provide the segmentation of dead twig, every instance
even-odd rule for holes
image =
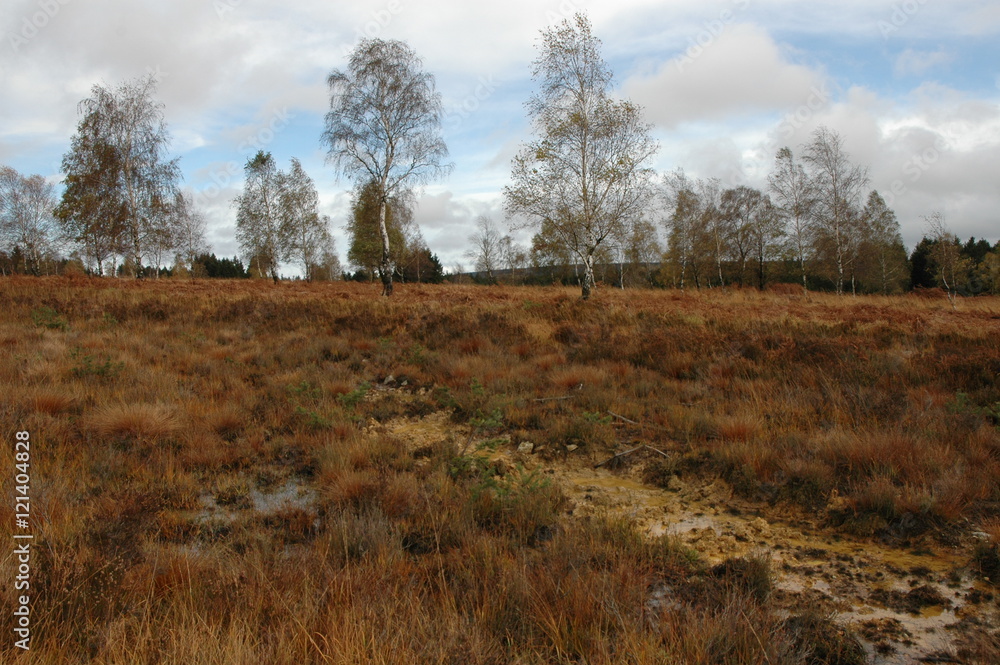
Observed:
[[[665,458],[669,458],[669,454],[645,444],[644,444],[634,448],[617,454],[606,460],[595,465],[593,468],[599,468],[617,459],[636,452],[640,450],[647,449],[664,457]]]
[[[611,416],[629,424],[645,429],[647,429],[665,432],[671,431],[667,428],[655,425],[645,424],[627,418],[609,410],[607,413]]]
[[[609,410],[607,413],[612,416],[627,423],[642,427],[642,425],[636,421],[632,420],[613,412]]]

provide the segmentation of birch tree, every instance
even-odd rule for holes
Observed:
[[[510,279],[512,283],[518,283],[521,278],[520,274],[526,266],[528,261],[528,253],[526,249],[509,235],[504,235],[500,241],[500,251],[501,263],[510,275]]]
[[[700,202],[696,194],[690,189],[686,187],[677,193],[672,213],[668,219],[668,250],[671,260],[676,264],[679,271],[679,287],[682,291],[685,287],[688,268],[692,265],[694,259],[696,227],[702,215]]]
[[[106,235],[114,236],[116,248],[125,252],[136,276],[140,276],[148,238],[162,221],[162,213],[176,192],[180,174],[177,161],[165,158],[171,139],[164,119],[162,104],[154,100],[156,78],[151,76],[127,81],[115,88],[97,85],[92,88],[92,96],[82,101],[79,108],[82,117],[70,149],[62,162],[68,188],[59,213],[85,244],[93,233],[95,245]]]
[[[276,284],[279,278],[278,271],[279,264],[283,259],[284,250],[280,234],[281,218],[281,176],[270,153],[260,151],[248,161],[244,168],[245,176],[243,192],[234,199],[233,204],[237,209],[236,236],[242,253],[260,276],[269,275]]]
[[[745,285],[747,265],[755,246],[755,227],[765,205],[765,196],[758,190],[745,186],[741,186],[725,190],[721,196],[721,216],[726,226],[726,234],[732,257],[737,263],[738,281],[741,286]]]
[[[329,228],[330,222],[329,217],[320,214],[318,194],[314,182],[306,173],[298,159],[292,158],[289,172],[278,176],[279,191],[278,196],[279,232],[281,249],[280,253],[284,258],[298,262],[303,269],[306,280],[311,282],[315,277],[314,272],[321,263],[324,252],[330,254],[333,241]]]
[[[356,189],[346,230],[349,238],[347,261],[356,268],[363,270],[374,280],[377,275],[381,279],[383,249],[382,224],[389,239],[389,250],[390,266],[394,269],[405,254],[407,234],[403,230],[413,225],[409,191],[401,192],[387,198],[383,212],[379,184],[374,181],[369,181]]]
[[[837,294],[844,294],[845,275],[852,257],[852,246],[857,244],[856,226],[853,222],[859,214],[859,200],[869,181],[868,169],[852,163],[843,146],[843,140],[837,133],[825,127],[820,127],[814,133],[811,141],[805,148],[804,159],[809,166],[816,194],[817,230],[824,244],[831,248]]]
[[[479,273],[485,273],[489,284],[497,284],[496,273],[502,264],[503,258],[503,238],[493,221],[487,217],[481,215],[477,220],[477,230],[469,236],[469,241],[472,246],[466,253],[466,258],[474,262],[475,270]]]
[[[862,253],[874,269],[874,279],[884,295],[898,290],[906,268],[907,257],[901,234],[900,226],[894,211],[888,207],[879,192],[872,190],[861,216],[863,232]]]
[[[0,239],[4,248],[13,254],[15,249],[19,249],[24,258],[26,272],[35,275],[41,274],[46,257],[53,252],[57,235],[56,224],[53,214],[55,205],[54,186],[40,175],[24,176],[10,167],[0,167]]]
[[[64,237],[82,246],[82,255],[87,263],[99,276],[103,276],[105,263],[112,262],[110,273],[114,275],[114,257],[123,251],[125,213],[119,193],[115,152],[95,115],[87,115],[81,119],[76,133],[71,139],[70,151],[63,157],[64,191],[55,213]]]
[[[967,279],[971,263],[968,258],[962,255],[961,244],[957,237],[950,229],[942,212],[935,211],[931,215],[924,218],[928,234],[933,243],[931,255],[937,267],[936,277],[940,282],[946,293],[953,309],[955,309],[959,289]]]
[[[539,88],[526,105],[537,139],[524,144],[512,164],[512,184],[504,189],[506,211],[513,217],[526,219],[526,225],[552,233],[582,264],[584,272],[581,284],[583,300],[593,293],[595,256],[612,236],[624,236],[623,227],[641,218],[650,195],[651,170],[644,166],[658,149],[639,107],[629,101],[612,98],[612,72],[600,55],[600,41],[592,34],[590,21],[581,13],[543,32],[540,53],[533,66],[533,77]]]
[[[775,198],[776,210],[784,222],[786,236],[800,270],[804,294],[808,292],[807,262],[810,256],[815,234],[814,214],[816,205],[816,194],[813,181],[808,177],[803,166],[795,161],[793,153],[788,147],[784,147],[776,155],[774,171],[768,176],[769,188]]]
[[[382,245],[380,272],[384,296],[392,295],[394,267],[386,218],[386,212],[390,199],[415,186],[446,175],[451,166],[443,163],[447,156],[447,148],[441,134],[442,103],[432,74],[422,70],[421,60],[407,44],[396,40],[363,39],[352,52],[346,71],[335,70],[327,77],[332,101],[322,142],[329,147],[328,160],[336,167],[339,174],[353,180],[358,186],[374,182],[379,212],[379,234]]]
[[[190,197],[179,194],[175,200],[176,230],[176,249],[180,260],[188,270],[194,272],[195,261],[198,256],[208,252],[208,245],[206,240],[207,222],[203,214],[193,206]]]
[[[751,218],[750,227],[750,240],[754,255],[757,271],[757,285],[759,290],[764,290],[767,280],[767,266],[778,254],[784,234],[783,226],[769,197],[764,193]]]

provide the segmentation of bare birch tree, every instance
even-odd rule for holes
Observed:
[[[612,73],[600,54],[600,41],[592,34],[590,22],[582,13],[543,32],[539,57],[534,61],[533,76],[540,88],[526,104],[538,138],[524,145],[512,164],[512,184],[504,189],[506,211],[512,216],[528,218],[527,225],[550,232],[583,263],[582,298],[587,300],[593,292],[595,255],[611,237],[624,235],[623,227],[641,218],[650,195],[651,170],[643,166],[658,150],[638,105],[611,97]]]
[[[934,243],[931,251],[932,257],[937,267],[937,277],[946,292],[952,308],[956,309],[958,290],[968,276],[970,265],[969,259],[962,255],[960,241],[950,229],[943,214],[939,210],[924,218],[929,237]]]
[[[53,210],[56,204],[53,185],[40,175],[24,176],[10,167],[0,167],[0,239],[4,248],[11,250],[19,248],[24,258],[26,272],[35,275],[41,274],[46,257],[52,253],[55,247],[57,232]]]
[[[816,203],[816,194],[813,181],[808,177],[803,166],[795,161],[792,151],[785,146],[776,155],[774,171],[768,177],[770,191],[774,195],[778,213],[784,221],[786,235],[800,269],[804,294],[808,292],[807,263],[811,254],[815,235],[814,215]]]
[[[207,222],[201,211],[194,208],[190,197],[179,194],[175,200],[174,210],[176,229],[176,249],[179,257],[187,270],[194,271],[195,258],[208,251],[208,245],[206,240]]]
[[[526,266],[528,261],[528,253],[526,249],[509,235],[505,235],[501,238],[500,245],[500,249],[501,263],[508,272],[512,283],[518,283],[522,278],[521,274]]]
[[[484,216],[480,216],[477,220],[477,230],[469,236],[469,241],[472,246],[466,253],[466,258],[473,262],[477,272],[486,274],[487,279],[490,284],[497,284],[496,273],[502,264],[503,258],[503,237],[492,220]]]
[[[381,275],[384,297],[392,294],[394,269],[386,220],[386,208],[390,199],[407,189],[445,175],[451,167],[442,163],[447,156],[447,148],[441,136],[442,103],[432,75],[422,70],[421,60],[407,44],[396,40],[363,39],[352,52],[346,71],[334,70],[328,78],[332,106],[326,117],[326,128],[321,140],[329,147],[328,160],[336,166],[338,173],[351,179],[359,186],[369,182],[375,183],[379,209],[379,230],[382,242]]]
[[[805,148],[804,160],[809,166],[816,193],[818,234],[825,237],[825,243],[832,249],[837,294],[842,294],[844,290],[845,275],[852,257],[851,252],[852,244],[856,244],[856,226],[852,223],[858,215],[860,198],[869,181],[867,169],[852,163],[844,149],[842,138],[835,132],[825,127],[820,127],[813,133],[812,140]]]
[[[759,290],[764,290],[767,280],[767,266],[776,256],[779,252],[784,234],[783,224],[768,195],[763,194],[751,217],[750,238],[757,270],[757,285]]]
[[[725,225],[725,234],[731,254],[737,265],[737,280],[741,286],[745,285],[747,264],[755,248],[755,226],[765,204],[765,196],[758,190],[745,186],[740,186],[735,188],[725,190],[721,195],[720,208],[721,217]]]
[[[668,252],[671,259],[677,266],[679,273],[679,287],[682,291],[685,287],[688,268],[693,263],[695,248],[695,235],[702,213],[700,201],[695,193],[690,189],[686,187],[677,193],[672,213],[667,221],[668,231]]]

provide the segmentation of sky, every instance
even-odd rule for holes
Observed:
[[[615,94],[641,105],[660,148],[651,166],[664,173],[681,168],[691,177],[718,177],[727,186],[765,187],[777,150],[786,145],[798,154],[819,125],[839,132],[853,161],[869,168],[871,189],[877,189],[899,216],[905,244],[911,249],[926,231],[925,216],[941,211],[957,236],[1000,240],[1000,4],[994,0],[822,0],[806,2],[783,0],[557,0],[460,3],[441,0],[298,0],[291,4],[267,0],[3,0],[0,17],[0,164],[60,181],[60,163],[78,123],[78,106],[96,84],[115,85],[130,78],[154,74],[185,188],[209,221],[208,242],[218,256],[236,256],[234,197],[242,190],[243,164],[259,150],[270,151],[284,170],[295,156],[317,184],[323,213],[330,215],[340,257],[346,259],[346,225],[352,183],[337,180],[320,139],[330,102],[326,79],[332,69],[345,69],[349,52],[363,36],[407,41],[434,76],[446,110],[441,126],[454,168],[449,178],[422,188],[414,215],[428,244],[448,269],[464,262],[476,218],[483,214],[505,227],[501,190],[509,182],[511,158],[532,133],[523,105],[535,89],[530,74],[541,30],[581,11],[587,13],[615,76]]]

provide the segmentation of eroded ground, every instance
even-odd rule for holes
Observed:
[[[384,429],[408,446],[426,446],[451,437],[469,454],[479,454],[544,475],[559,485],[568,499],[567,517],[571,519],[595,515],[623,515],[633,520],[651,537],[667,535],[677,538],[711,565],[736,556],[763,555],[770,558],[775,577],[775,600],[790,612],[809,606],[828,611],[857,632],[875,664],[902,665],[917,662],[959,662],[958,648],[986,638],[1000,623],[1000,597],[990,584],[977,579],[969,568],[969,542],[947,546],[930,537],[895,545],[848,537],[821,526],[822,515],[809,515],[788,507],[753,503],[737,496],[721,478],[671,477],[665,489],[642,482],[643,459],[657,454],[644,449],[623,458],[615,471],[579,451],[562,451],[554,458],[512,445],[479,440],[463,428],[455,428],[443,412],[420,419],[399,419]]]
[[[567,498],[566,520],[611,515],[631,518],[649,537],[674,536],[709,566],[736,557],[752,555],[769,557],[775,580],[774,600],[791,615],[809,606],[830,614],[857,633],[875,664],[902,665],[917,662],[962,662],[957,655],[962,646],[989,639],[1000,622],[1000,594],[970,571],[969,540],[948,546],[929,536],[902,544],[889,544],[846,536],[823,526],[823,514],[808,514],[796,508],[755,503],[737,496],[724,480],[698,475],[670,477],[663,488],[643,482],[643,467],[658,454],[645,448],[620,458],[612,471],[607,459],[593,457],[580,450],[549,451],[516,445],[507,438],[488,438],[467,427],[453,424],[447,412],[438,412],[419,418],[399,418],[382,425],[371,420],[366,430],[371,436],[388,434],[413,452],[446,441],[454,443],[466,455],[478,455],[512,469],[519,467],[555,482]],[[218,493],[204,495],[195,519],[204,524],[225,525],[235,514],[256,511],[262,519],[275,512],[301,510],[313,520],[316,513],[310,507],[316,497],[306,481],[289,480],[250,490],[238,505]],[[669,590],[654,590],[650,602],[670,604]],[[370,399],[390,399],[389,390],[380,390]]]

